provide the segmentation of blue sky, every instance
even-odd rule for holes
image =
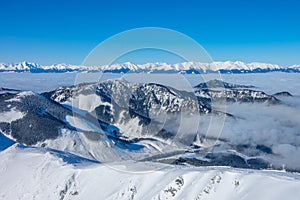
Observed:
[[[53,0],[49,1],[35,0],[20,1],[12,0],[0,0],[0,62],[16,62],[26,60],[43,64],[62,63],[80,64],[86,56],[97,44],[115,34],[130,29],[142,27],[162,27],[172,29],[184,33],[197,41],[206,49],[213,59],[217,61],[232,60],[241,60],[247,62],[257,61],[275,63],[283,65],[300,64],[300,2],[293,0],[253,0],[249,1],[235,0],[220,1],[216,0],[206,1],[197,0],[143,1],[139,0],[123,1],[110,0],[96,1],[89,0],[81,1],[66,1]],[[167,57],[152,56],[158,61],[171,61]],[[136,61],[142,63],[143,59]],[[149,61],[149,57],[145,61]]]

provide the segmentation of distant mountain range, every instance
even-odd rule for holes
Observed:
[[[146,73],[183,73],[190,74],[194,73],[196,74],[216,72],[223,73],[256,73],[277,72],[275,71],[281,72],[300,73],[300,65],[294,65],[287,67],[280,66],[275,64],[261,63],[258,62],[246,63],[239,61],[231,62],[233,61],[227,61],[225,62],[214,62],[210,63],[192,62],[187,62],[174,64],[162,63],[158,63],[136,64],[128,62],[120,64],[116,64],[99,66],[85,66],[81,65],[59,64],[55,64],[47,66],[43,66],[38,64],[29,62],[11,63],[8,64],[0,63],[0,72],[30,72],[34,73],[49,72],[56,72],[60,73],[67,72],[86,72],[84,71],[93,72],[122,73],[137,73],[141,72]]]

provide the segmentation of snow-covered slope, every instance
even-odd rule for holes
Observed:
[[[243,170],[220,167],[201,167],[173,166],[160,164],[154,165],[150,163],[117,163],[109,166],[94,162],[69,154],[36,148],[26,148],[15,145],[4,151],[0,152],[0,199],[10,200],[15,199],[29,200],[34,199],[87,199],[91,200],[95,199],[118,200],[162,200],[189,199],[193,200],[210,199],[223,199],[240,200],[267,199],[278,200],[285,199],[294,200],[299,199],[300,193],[300,176],[296,173],[290,173],[282,171],[269,171]]]
[[[125,135],[129,136],[134,132],[139,135],[145,135],[157,133],[167,121],[160,119],[161,116],[175,114],[179,115],[185,113],[188,115],[197,114],[207,114],[212,112],[210,105],[204,101],[198,100],[194,94],[190,92],[176,90],[176,89],[162,85],[153,83],[144,83],[146,84],[128,82],[124,80],[112,80],[99,83],[81,84],[69,87],[61,87],[53,91],[43,94],[47,97],[59,103],[65,104],[88,112],[97,116],[97,118],[107,123],[112,124],[120,128],[121,132]],[[137,128],[134,130],[130,129],[129,126]],[[153,128],[154,124],[161,128]]]
[[[299,65],[295,65],[287,67],[280,66],[275,64],[261,63],[258,62],[246,63],[239,61],[231,62],[233,61],[228,61],[224,62],[214,62],[210,63],[192,62],[187,62],[174,64],[162,63],[156,63],[136,64],[128,62],[120,64],[116,64],[100,66],[85,66],[81,65],[59,64],[55,64],[47,66],[42,66],[38,64],[29,62],[13,63],[8,64],[0,63],[0,72],[23,72],[27,71],[32,72],[61,72],[84,71],[97,71],[119,73],[134,72],[157,73],[167,72],[170,73],[205,73],[209,72],[232,73],[245,73],[281,71],[284,72],[300,72]]]

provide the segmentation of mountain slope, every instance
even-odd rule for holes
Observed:
[[[3,150],[13,143],[11,140],[29,146],[37,146],[54,148],[60,150],[73,153],[91,159],[101,160],[102,161],[109,157],[114,158],[118,155],[121,158],[130,158],[130,152],[133,156],[137,153],[141,153],[140,149],[143,149],[143,146],[134,144],[134,142],[128,142],[117,137],[118,128],[101,121],[88,113],[84,112],[76,112],[44,96],[31,92],[27,91],[25,92],[10,93],[10,92],[0,94],[0,132],[1,136],[0,145]],[[10,139],[5,138],[2,133]]]
[[[269,95],[262,91],[255,90],[255,86],[244,85],[234,84],[229,83],[219,80],[211,80],[207,82],[201,83],[195,86],[195,94],[198,98],[205,99],[210,102],[218,102],[227,103],[231,102],[250,103],[269,103],[273,104],[280,103],[280,100],[275,97],[279,94]],[[282,92],[280,93],[286,94],[286,92]]]
[[[112,124],[120,128],[120,132],[124,134],[124,136],[130,137],[134,131],[139,135],[143,134],[145,135],[159,132],[163,128],[163,124],[168,124],[168,121],[163,120],[173,120],[169,117],[186,114],[187,115],[191,115],[207,114],[212,112],[210,105],[204,100],[199,100],[192,92],[179,91],[173,88],[164,86],[159,84],[149,83],[142,84],[138,83],[132,83],[122,80],[114,80],[99,83],[83,84],[70,87],[62,87],[50,92],[42,94],[60,103],[65,104],[88,112],[95,116],[99,119],[107,123]],[[128,129],[127,125],[138,128],[135,130]]]
[[[65,128],[72,128],[69,127],[65,118],[68,115],[72,115],[72,112],[70,110],[66,109],[59,104],[38,94],[31,92],[24,92],[12,93],[8,92],[0,95],[0,107],[1,111],[0,124],[0,130],[20,143],[31,145],[43,140],[48,139],[52,139],[56,138],[59,134],[59,130]]]

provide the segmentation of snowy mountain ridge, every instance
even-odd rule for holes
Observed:
[[[239,61],[231,62],[233,61],[217,62],[206,63],[198,62],[187,62],[172,64],[158,62],[154,63],[136,64],[129,62],[117,64],[98,66],[70,65],[72,64],[55,64],[46,66],[24,61],[19,63],[0,63],[0,72],[31,72],[35,73],[42,72],[73,72],[90,71],[105,72],[120,73],[135,72],[156,73],[160,73],[164,72],[171,73],[188,73],[186,74],[195,73],[197,74],[202,73],[214,72],[227,73],[258,73],[278,71],[285,72],[300,72],[300,65],[294,65],[286,67],[281,66],[276,64],[262,63],[258,62],[246,63]]]
[[[218,107],[212,107],[212,101],[220,103],[225,100],[232,103],[240,103],[264,107],[264,105],[272,106],[272,110],[279,106],[284,106],[282,101],[271,95],[255,90],[255,86],[235,84],[214,80],[198,84],[194,92],[181,91],[163,85],[152,83],[134,83],[123,80],[111,80],[100,83],[88,83],[57,88],[56,90],[39,94],[27,91],[13,91],[4,88],[0,97],[0,132],[11,140],[21,144],[59,150],[102,162],[111,162],[117,159],[124,160],[155,161],[166,163],[189,164],[195,166],[228,166],[253,169],[281,169],[284,161],[286,170],[300,172],[299,165],[286,157],[286,161],[277,156],[285,151],[276,150],[276,146],[259,142],[249,142],[248,138],[244,142],[231,143],[232,136],[219,138],[216,152],[212,151],[206,156],[200,156],[202,151],[206,151],[207,142],[214,141],[214,137],[205,138],[205,124],[209,125],[209,119],[213,116],[219,120],[224,115],[228,116],[227,121],[234,123],[242,122],[232,114],[220,111]],[[201,128],[191,122],[196,120],[201,114]],[[220,90],[219,85],[224,85],[227,90]],[[6,145],[0,141],[0,149]],[[177,120],[183,116],[185,120]],[[282,91],[283,96],[288,94]]]
[[[46,149],[22,147],[18,145],[14,145],[4,151],[0,152],[0,159],[4,162],[0,162],[0,195],[1,199],[105,199],[134,200],[143,199],[147,200],[188,199],[230,199],[234,200],[241,199],[270,199],[277,200],[286,198],[291,200],[298,199],[300,194],[299,190],[300,182],[299,174],[290,174],[283,171],[256,171],[245,169],[237,169],[222,167],[203,167],[199,168],[186,166],[169,166],[160,164],[162,169],[141,173],[124,172],[114,169],[114,166],[107,166],[100,163],[93,163],[85,159],[61,152],[55,152]],[[150,167],[155,165],[148,163],[117,163],[121,167],[139,170]]]

